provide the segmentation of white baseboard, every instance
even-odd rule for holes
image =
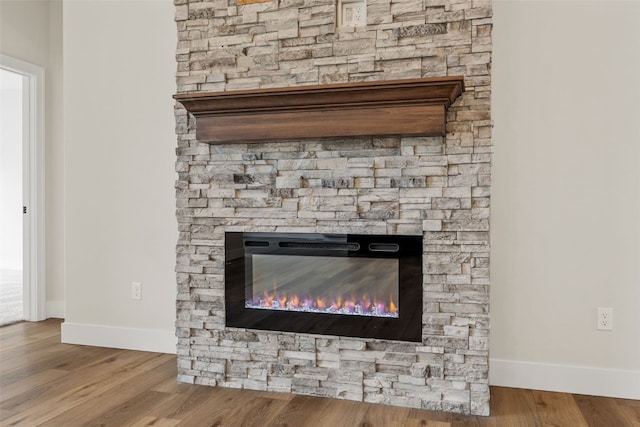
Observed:
[[[101,325],[72,323],[63,321],[61,329],[61,343],[85,345],[164,353],[175,354],[177,349],[177,339],[174,331],[105,326]]]
[[[45,309],[46,318],[65,318],[65,304],[63,300],[59,300],[57,301],[47,301]]]
[[[490,385],[531,389],[630,399],[640,399],[640,370],[623,370],[529,362],[495,359],[490,359]]]

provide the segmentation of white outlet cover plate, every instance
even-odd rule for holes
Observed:
[[[609,307],[597,307],[597,330],[613,330],[613,309]]]
[[[366,26],[366,0],[339,0],[338,5],[338,18],[339,26],[341,27]]]
[[[140,300],[141,298],[141,287],[142,283],[140,282],[132,282],[131,294],[131,298],[135,300]]]

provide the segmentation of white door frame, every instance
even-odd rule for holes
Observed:
[[[44,68],[4,55],[0,53],[0,68],[23,75],[28,83],[23,86],[25,114],[29,119],[23,128],[23,204],[26,208],[23,224],[23,277],[24,303],[23,315],[25,320],[34,321],[44,320],[46,316],[46,270],[45,247],[45,119],[45,73]]]

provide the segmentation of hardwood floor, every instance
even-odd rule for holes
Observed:
[[[60,321],[51,319],[43,322],[14,324],[0,328],[0,426],[262,426],[328,426],[333,427],[418,426],[441,427],[466,426],[566,426],[570,427],[593,426],[613,427],[640,426],[640,401],[496,387],[491,388],[491,417],[477,417],[286,394],[185,385],[176,382],[176,357],[172,355],[94,347],[60,344]]]

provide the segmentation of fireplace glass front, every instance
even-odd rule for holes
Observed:
[[[362,235],[346,234],[253,233],[227,232],[226,236],[225,295],[227,326],[271,330],[417,341],[421,340],[422,287],[422,238],[417,236]]]

